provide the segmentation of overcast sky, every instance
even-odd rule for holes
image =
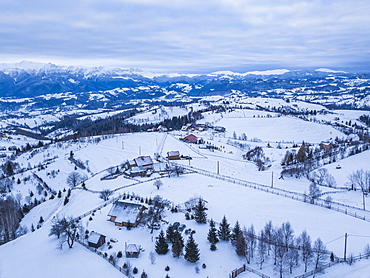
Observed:
[[[286,68],[291,69],[324,67],[341,70],[362,71],[370,72],[370,0],[171,0],[61,0],[0,0],[0,62],[17,62],[23,60],[54,63],[62,65],[115,66],[126,68],[137,68],[160,72],[172,72],[193,73],[229,70],[240,72],[255,70]]]

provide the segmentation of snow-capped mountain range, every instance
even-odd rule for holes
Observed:
[[[358,74],[322,68],[313,70],[295,70],[279,69],[264,71],[253,71],[242,73],[227,71],[214,72],[209,74],[158,74],[146,72],[139,69],[125,69],[115,68],[111,69],[102,67],[87,68],[67,66],[59,66],[50,63],[46,64],[24,61],[10,64],[4,63],[0,65],[0,108],[17,109],[26,105],[38,108],[65,105],[82,105],[92,107],[117,107],[134,99],[147,100],[155,99],[184,101],[189,98],[197,98],[212,95],[224,95],[231,94],[253,96],[286,97],[342,107],[361,108],[370,108],[370,100],[367,96],[370,89],[370,74]]]

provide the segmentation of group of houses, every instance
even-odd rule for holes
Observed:
[[[159,173],[163,173],[167,172],[171,170],[171,165],[166,161],[161,162],[159,161],[154,163],[154,162],[151,156],[140,156],[126,162],[126,173],[131,177],[135,177],[139,176],[144,177],[149,176],[155,172]],[[168,151],[166,159],[170,160],[179,160],[183,157],[178,150]]]
[[[116,200],[113,204],[108,214],[109,218],[109,221],[113,222],[117,226],[122,227],[124,226],[129,228],[133,227],[137,227],[144,215],[144,211],[148,209],[147,207],[140,203],[124,200]],[[88,246],[96,249],[102,247],[106,242],[106,236],[95,231],[91,231],[89,235],[87,240]],[[127,258],[138,258],[142,249],[140,245],[136,244],[125,244],[125,254]],[[113,241],[116,242],[116,240]]]
[[[185,125],[181,128],[181,131],[203,131],[209,129],[213,129],[214,131],[221,132],[225,132],[226,130],[226,128],[221,126],[210,126],[212,125],[205,123],[207,124],[201,124],[189,123]]]

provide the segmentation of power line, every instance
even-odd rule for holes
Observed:
[[[340,239],[344,237],[343,235],[339,237],[324,244],[326,245]]]
[[[362,235],[354,235],[350,234],[347,236],[359,237],[363,237],[367,238],[370,237],[370,236]]]

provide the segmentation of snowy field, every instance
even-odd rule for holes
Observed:
[[[208,113],[202,121],[226,127],[226,135],[210,132],[193,132],[199,137],[221,149],[213,152],[198,145],[185,143],[178,139],[189,134],[185,132],[161,133],[138,133],[87,139],[76,142],[61,142],[35,152],[22,154],[16,161],[23,167],[30,167],[28,171],[16,175],[22,182],[14,185],[14,194],[20,194],[22,203],[26,203],[26,196],[32,190],[41,199],[31,181],[23,182],[23,178],[35,174],[57,191],[69,188],[66,183],[67,175],[76,169],[68,158],[72,150],[75,159],[82,161],[88,168],[76,170],[87,177],[86,186],[92,192],[79,189],[73,189],[68,205],[62,206],[65,191],[60,199],[48,200],[33,209],[24,218],[21,224],[30,229],[31,225],[36,226],[41,215],[46,220],[42,227],[0,247],[0,278],[37,277],[120,277],[124,276],[102,258],[78,244],[71,249],[58,250],[56,238],[48,236],[52,217],[57,216],[80,216],[104,203],[97,192],[104,189],[114,190],[126,186],[132,186],[116,191],[112,197],[125,193],[135,194],[147,198],[159,195],[178,206],[194,197],[203,197],[207,202],[207,215],[219,223],[225,214],[232,227],[238,221],[247,228],[253,225],[257,234],[270,219],[276,227],[289,220],[297,237],[305,229],[313,241],[320,237],[328,249],[343,258],[345,233],[349,234],[347,250],[347,256],[363,253],[365,245],[370,242],[370,223],[329,209],[271,194],[194,173],[162,178],[163,186],[158,190],[148,178],[127,179],[122,176],[111,180],[101,180],[109,167],[117,166],[138,156],[159,154],[165,158],[168,151],[178,150],[182,154],[191,156],[193,160],[182,160],[177,163],[231,177],[275,187],[300,193],[307,192],[310,183],[307,179],[279,178],[281,160],[286,151],[285,147],[291,148],[292,143],[309,142],[316,143],[345,135],[332,127],[288,117],[279,117],[274,113],[245,109],[226,113]],[[207,240],[208,225],[202,225],[190,220],[185,220],[184,214],[168,212],[165,220],[171,223],[178,221],[197,231],[194,237],[200,248],[201,258],[198,264],[187,263],[183,258],[175,259],[169,254],[163,256],[157,255],[155,265],[150,262],[149,253],[154,250],[154,239],[158,231],[151,234],[149,229],[141,227],[130,230],[120,229],[107,220],[110,205],[96,212],[91,221],[88,216],[81,220],[86,229],[96,231],[118,240],[110,250],[104,245],[101,249],[109,254],[124,250],[124,242],[140,244],[145,250],[138,259],[129,259],[130,263],[140,269],[137,278],[144,269],[150,277],[165,277],[166,273],[171,277],[181,278],[196,277],[228,277],[230,271],[246,262],[239,258],[230,243],[217,243],[218,251],[210,252]],[[369,170],[370,151],[367,151],[324,166],[334,177],[338,186],[344,186],[348,181],[348,175],[358,169]],[[226,143],[236,132],[238,136],[245,132],[249,140],[243,142],[250,145],[263,147],[266,155],[271,158],[272,166],[266,171],[258,171],[256,165],[242,159],[243,151]],[[370,268],[367,260],[361,260],[352,266],[340,264],[315,277],[370,277]],[[334,201],[362,208],[362,192],[337,190],[342,192],[330,194]],[[271,277],[277,277],[271,261],[267,261],[261,271]],[[359,117],[354,114],[338,111],[349,119]],[[155,120],[156,114],[143,115],[141,119]],[[300,266],[294,274],[283,277],[293,277],[304,272]],[[318,109],[322,106],[307,105],[306,109]],[[279,141],[285,141],[281,150],[276,147]],[[244,273],[237,277],[245,278],[254,276]],[[44,169],[37,166],[50,161]],[[200,273],[195,272],[195,265],[200,266]],[[252,103],[266,104],[264,99]],[[262,142],[251,141],[250,138],[259,138]],[[164,269],[168,264],[171,268],[168,273]],[[25,143],[25,139],[20,137],[19,144]],[[121,266],[127,259],[122,258],[119,262]],[[204,263],[208,266],[204,270],[200,265]],[[272,148],[266,148],[267,143],[271,143]],[[162,229],[166,229],[168,224],[163,224]],[[335,169],[339,163],[342,169]],[[326,187],[322,191],[332,191]],[[252,268],[259,269],[253,263]],[[270,100],[269,105],[275,104]],[[15,140],[7,143],[14,144]]]

